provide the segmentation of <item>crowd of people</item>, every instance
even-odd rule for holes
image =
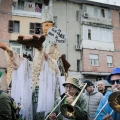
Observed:
[[[119,120],[120,118],[120,113],[115,111],[110,107],[109,103],[108,102],[102,111],[101,110],[102,108],[108,100],[109,97],[113,92],[120,91],[120,68],[114,68],[110,75],[107,76],[107,80],[112,86],[112,90],[114,91],[109,91],[105,89],[105,84],[99,80],[96,86],[93,84],[91,80],[86,80],[82,83],[87,83],[86,87],[85,88],[85,92],[79,97],[78,101],[75,106],[74,105],[76,111],[76,115],[70,120]],[[65,87],[65,91],[64,95],[63,95],[55,102],[54,107],[56,106],[65,94],[66,94],[67,97],[66,98],[60,105],[53,113],[49,114],[49,120],[63,120],[63,116],[60,115],[58,118],[57,115],[60,111],[60,106],[62,106],[64,104],[72,104],[75,99],[76,99],[76,95],[78,95],[80,90],[78,83],[79,83],[77,79],[69,77],[68,77],[66,81],[63,85]],[[118,103],[120,102],[119,100]],[[66,118],[65,120],[67,120]]]
[[[27,51],[26,53],[23,53],[23,57],[29,59],[27,60],[32,61],[32,58],[30,54],[27,55]]]
[[[65,93],[62,94],[55,102],[53,108],[55,108],[59,103],[59,106],[52,112],[51,113],[52,109],[46,116],[47,119],[50,120],[69,120],[67,119],[74,120],[119,120],[120,118],[120,113],[115,110],[113,110],[110,106],[108,102],[109,96],[114,92],[119,92],[120,90],[120,68],[114,68],[110,74],[111,75],[108,75],[106,79],[112,86],[112,91],[108,91],[105,89],[105,85],[103,82],[99,81],[98,81],[96,87],[92,82],[90,79],[84,80],[83,84],[86,84],[85,89],[86,90],[82,92],[78,99],[77,98],[82,89],[81,88],[79,85],[79,80],[73,77],[68,76],[66,80],[63,84],[63,85],[65,89]],[[11,98],[8,94],[1,90],[0,93],[0,120],[13,120],[12,110],[11,105]],[[73,106],[75,111],[73,112],[70,107],[71,106],[63,106],[66,105],[72,105],[76,98],[77,100],[77,101],[74,106]],[[106,105],[102,111],[101,110],[105,104],[106,104]],[[66,112],[66,111],[70,112],[68,115]],[[61,113],[58,117],[58,115],[61,111]],[[63,101],[60,103],[61,99]],[[17,118],[14,119],[17,120]],[[17,111],[17,106],[16,109]],[[61,110],[62,107],[62,112]],[[63,98],[64,96],[64,100]]]

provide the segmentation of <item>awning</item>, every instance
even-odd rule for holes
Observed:
[[[110,73],[98,72],[82,72],[82,75],[109,75]]]

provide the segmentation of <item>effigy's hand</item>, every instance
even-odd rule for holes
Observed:
[[[40,35],[40,38],[38,35],[34,34],[32,37],[28,36],[21,36],[23,35],[18,36],[18,40],[17,38],[18,43],[28,46],[30,46],[40,50],[42,46],[42,44],[45,40],[45,35]]]
[[[0,48],[4,49],[2,50],[12,51],[12,50],[9,46],[2,42],[0,42]]]

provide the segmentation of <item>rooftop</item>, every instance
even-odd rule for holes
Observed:
[[[76,3],[87,4],[97,6],[111,9],[120,10],[120,6],[112,5],[104,3],[94,2],[95,1],[82,0],[68,0],[68,1]]]

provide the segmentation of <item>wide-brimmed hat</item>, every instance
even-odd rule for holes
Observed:
[[[86,80],[82,83],[87,83],[86,89],[87,87],[92,85],[93,86],[94,85],[91,80],[88,79]]]
[[[120,68],[114,68],[111,73],[111,74],[106,77],[106,80],[111,84],[110,82],[112,74],[113,75],[120,74]]]
[[[70,84],[74,85],[76,87],[80,90],[79,84],[79,80],[75,78],[71,77],[67,77],[67,79],[63,85],[64,86],[69,83]]]

